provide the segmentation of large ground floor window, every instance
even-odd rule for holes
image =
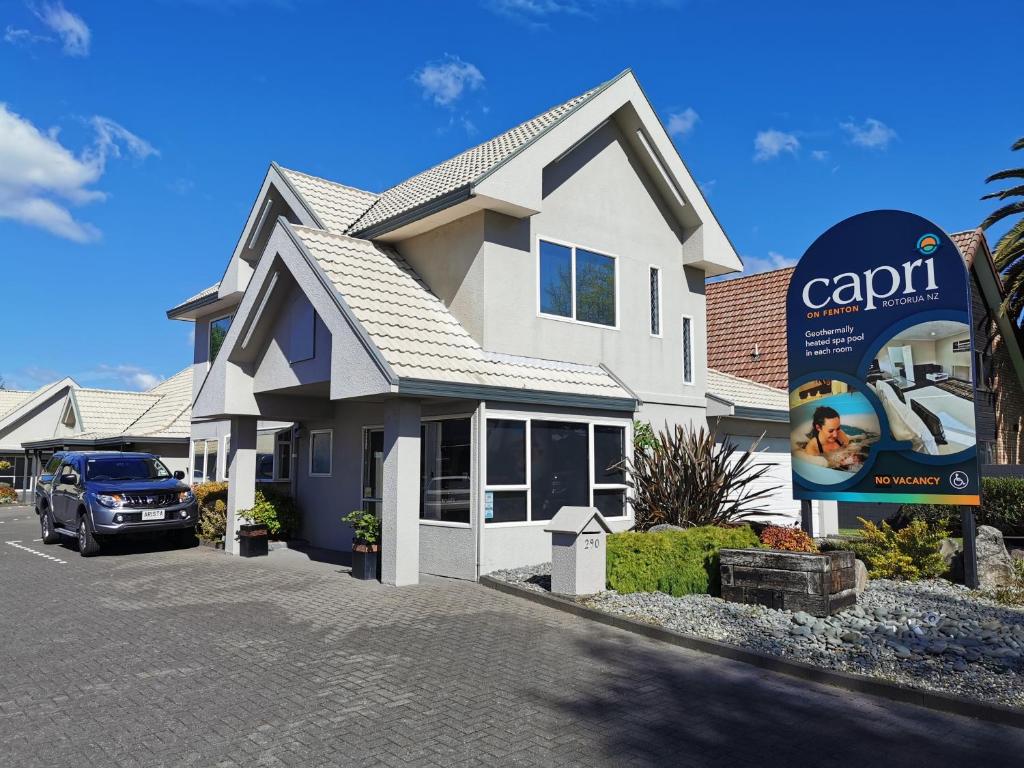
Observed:
[[[471,476],[471,419],[467,417],[424,420],[421,426],[420,519],[427,521],[468,525],[470,521],[472,483]],[[381,428],[365,428],[363,444],[363,507],[379,516],[382,497],[384,450],[384,434]]]
[[[215,482],[219,479],[218,474],[218,440],[213,438],[208,440],[196,440],[192,441],[193,457],[193,483],[208,482]]]
[[[14,454],[6,455],[0,454],[0,485],[10,487],[18,491],[24,490],[26,485],[26,475],[29,469],[29,465],[24,454]]]
[[[626,424],[527,417],[509,414],[488,417],[486,432],[486,481],[484,518],[488,524],[538,522],[548,521],[564,506],[596,506],[605,517],[617,518],[627,516],[627,497],[624,472],[619,465],[627,451]]]

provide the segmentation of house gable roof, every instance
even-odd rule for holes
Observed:
[[[613,398],[632,402],[632,395],[623,389],[609,373],[600,367],[494,353],[483,350],[437,296],[433,294],[404,259],[391,248],[365,240],[328,233],[310,228],[286,225],[317,263],[399,381],[399,391],[409,391],[411,382],[429,382]]]
[[[274,162],[271,166],[277,169],[316,216],[326,230],[340,234],[348,232],[355,222],[368,211],[380,197],[376,194],[282,167]]]
[[[64,389],[75,390],[79,385],[72,379],[67,377],[58,381],[43,386],[33,392],[18,392],[18,397],[9,399],[13,404],[6,411],[0,412],[0,429],[3,429],[21,420],[32,411],[32,409],[52,398]],[[4,403],[0,399],[0,409]]]

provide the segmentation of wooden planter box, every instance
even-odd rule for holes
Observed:
[[[771,608],[806,612],[816,616],[827,616],[854,605],[856,601],[855,555],[851,552],[803,553],[758,549],[721,549],[720,554],[722,597],[733,602],[764,605]]]

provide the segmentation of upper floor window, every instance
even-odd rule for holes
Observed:
[[[231,324],[232,316],[228,315],[223,317],[212,320],[209,327],[209,361],[212,365],[223,344]]]
[[[609,327],[617,327],[617,258],[573,246],[540,240],[538,264],[539,314]]]
[[[693,384],[693,321],[691,317],[684,316],[682,323],[682,346],[683,384]]]
[[[660,269],[652,266],[649,271],[650,291],[650,332],[652,336],[661,336],[661,299],[660,294],[661,286]]]

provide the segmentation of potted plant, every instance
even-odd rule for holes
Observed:
[[[352,566],[351,572],[354,577],[363,580],[372,580],[379,579],[379,559],[381,531],[381,523],[374,513],[363,510],[356,510],[341,519],[353,526]]]

